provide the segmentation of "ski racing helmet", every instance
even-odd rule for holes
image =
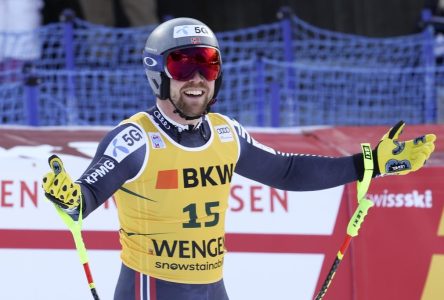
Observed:
[[[212,30],[202,22],[192,18],[174,18],[161,24],[154,29],[148,38],[145,45],[143,53],[143,62],[147,78],[154,93],[160,100],[165,100],[170,98],[170,79],[185,81],[194,76],[195,72],[199,72],[203,76],[210,81],[215,80],[215,84],[213,98],[210,102],[209,106],[214,102],[222,81],[222,64],[218,41]]]

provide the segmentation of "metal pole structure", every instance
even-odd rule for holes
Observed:
[[[39,107],[38,103],[39,97],[39,79],[35,72],[33,64],[30,62],[26,62],[23,67],[24,81],[24,92],[26,109],[27,117],[27,121],[28,125],[33,126],[39,126]]]
[[[62,12],[61,20],[64,24],[63,37],[63,42],[65,53],[65,69],[68,71],[66,80],[67,88],[66,103],[66,107],[67,125],[76,125],[78,122],[78,109],[75,84],[74,76],[73,72],[75,69],[74,39],[74,24],[75,14],[71,9],[67,9]]]
[[[257,112],[256,117],[256,125],[260,127],[266,126],[265,125],[264,111],[265,105],[265,92],[266,94],[265,83],[264,66],[263,57],[263,53],[257,53],[256,68],[256,96],[255,94],[256,102],[256,108]]]
[[[285,91],[294,91],[295,98],[292,99],[293,107],[288,109],[292,110],[288,112],[290,116],[297,117],[297,103],[298,99],[297,94],[297,73],[291,65],[291,63],[295,61],[295,54],[293,48],[294,42],[292,32],[292,18],[294,13],[290,7],[284,7],[281,7],[277,14],[277,18],[280,20],[282,33],[283,47],[283,59],[285,62],[289,62],[288,66],[285,71],[286,82],[283,86]]]
[[[434,29],[430,22],[432,17],[432,13],[430,9],[424,9],[422,12],[422,20],[423,24],[426,24],[425,29],[423,32],[423,56],[425,68],[424,81],[425,79],[424,123],[435,123],[437,119],[437,99],[436,95],[435,78],[436,65],[434,51]]]
[[[279,86],[278,82],[274,81],[273,81],[270,86],[271,92],[270,90],[271,96],[271,126],[274,127],[279,127],[280,125],[280,99]]]

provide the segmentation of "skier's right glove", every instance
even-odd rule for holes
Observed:
[[[81,189],[79,185],[73,182],[68,173],[66,173],[61,160],[58,156],[52,155],[48,160],[50,166],[53,171],[48,173],[43,177],[43,182],[42,186],[46,197],[51,201],[67,212],[69,213],[78,212],[81,199]]]

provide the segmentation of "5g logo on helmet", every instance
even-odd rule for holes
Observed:
[[[214,35],[212,31],[207,27],[202,25],[182,25],[178,26],[175,26],[173,32],[173,38],[179,38],[193,36],[202,36],[213,37]]]

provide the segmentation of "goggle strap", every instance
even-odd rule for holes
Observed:
[[[143,62],[145,69],[152,71],[159,72],[163,72],[164,64],[163,57],[164,56],[150,53],[144,50],[143,53]]]
[[[166,100],[170,98],[170,79],[166,74],[165,72],[161,72],[161,84],[159,90],[159,96],[158,94],[159,99],[164,100]]]

